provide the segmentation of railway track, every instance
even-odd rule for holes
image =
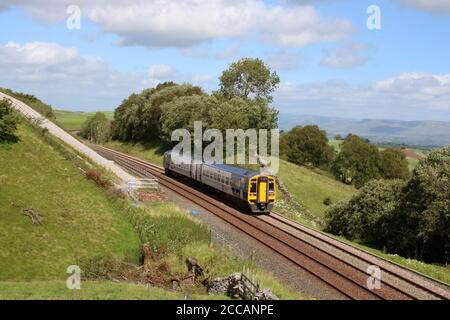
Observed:
[[[379,300],[450,299],[450,291],[447,285],[433,280],[411,270],[388,261],[340,241],[324,233],[308,228],[274,212],[269,215],[254,216],[244,214],[218,200],[179,181],[166,176],[162,167],[149,163],[138,158],[96,145],[90,145],[95,151],[135,174],[146,177],[156,177],[161,185],[184,197],[220,218],[309,273],[328,286],[350,299]],[[370,289],[368,283],[374,279],[370,279],[369,268],[378,268],[380,284],[379,288]]]

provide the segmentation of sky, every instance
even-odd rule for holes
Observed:
[[[450,120],[450,0],[177,0],[13,0],[0,0],[0,86],[34,94],[57,109],[88,111],[113,110],[130,94],[170,80],[201,85],[208,93],[218,88],[220,74],[233,62],[243,57],[260,58],[280,76],[281,82],[274,95],[272,106],[284,113],[361,118],[412,120]]]

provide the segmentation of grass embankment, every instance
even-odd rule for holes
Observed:
[[[130,223],[119,213],[119,209],[114,203],[107,200],[103,191],[93,184],[87,181],[80,171],[42,140],[34,128],[21,124],[19,128],[20,143],[0,146],[0,280],[29,280],[66,278],[66,268],[76,262],[77,258],[105,254],[120,258],[127,254],[134,260],[138,260],[138,239]],[[31,208],[42,217],[42,225],[34,225],[22,210]]]
[[[107,281],[112,278],[103,273],[105,265],[94,264],[99,261],[115,261],[120,270],[122,261],[138,265],[141,261],[141,245],[148,242],[156,257],[150,266],[152,280],[160,280],[161,288],[150,288],[150,299],[178,299],[183,297],[182,291],[164,290],[173,275],[182,277],[189,275],[185,263],[186,256],[194,256],[205,269],[209,277],[227,276],[232,272],[250,268],[264,287],[269,287],[281,298],[300,298],[298,294],[280,284],[269,275],[260,271],[249,261],[238,260],[226,249],[211,246],[208,229],[190,216],[188,212],[168,203],[155,203],[149,208],[133,207],[125,200],[120,199],[86,179],[79,166],[90,165],[50,137],[24,123],[19,126],[20,143],[0,146],[0,299],[72,299],[149,299],[149,290],[144,286],[130,283]],[[82,271],[82,290],[74,293],[64,288],[67,266],[80,264]],[[203,287],[195,286],[189,293],[189,299],[209,299]],[[26,209],[31,209],[43,218],[40,225],[35,225],[24,213]]]
[[[92,116],[97,112],[76,112],[60,110],[54,110],[53,112],[55,115],[57,124],[67,131],[76,131],[81,130],[82,125],[86,121],[88,117]],[[114,111],[100,111],[107,116],[108,119],[112,120],[114,115]]]

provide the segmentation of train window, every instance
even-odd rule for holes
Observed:
[[[269,192],[274,192],[274,183],[272,182],[269,183],[269,189],[268,187]]]
[[[252,193],[256,193],[257,191],[257,186],[255,182],[252,182],[250,188],[250,192]]]

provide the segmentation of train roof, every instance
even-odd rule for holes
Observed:
[[[253,170],[225,164],[219,164],[215,163],[213,164],[204,164],[206,165],[215,168],[232,173],[237,175],[244,176],[253,176],[259,174],[258,172]]]

